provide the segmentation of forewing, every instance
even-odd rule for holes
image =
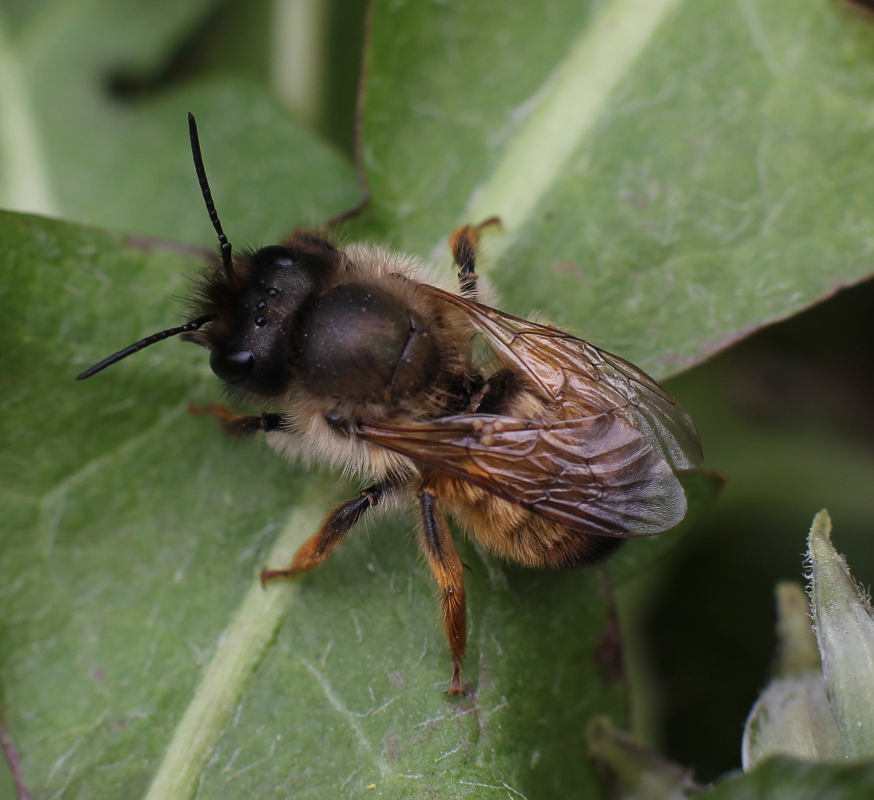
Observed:
[[[424,290],[463,310],[469,321],[501,359],[526,376],[542,397],[559,408],[558,416],[570,419],[601,413],[614,413],[626,418],[631,426],[637,429],[674,470],[686,469],[699,465],[703,457],[697,431],[689,415],[670,394],[636,366],[563,331],[522,319],[431,286],[425,286]]]
[[[686,500],[682,487],[668,464],[651,446],[646,437],[613,412],[601,412],[582,418],[535,422],[502,416],[473,414],[459,415],[407,426],[361,425],[358,432],[363,439],[470,482],[542,516],[582,532],[599,535],[626,536],[655,534],[676,526],[686,513]]]

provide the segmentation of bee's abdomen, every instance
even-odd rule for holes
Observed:
[[[614,554],[625,541],[621,538],[588,534],[572,529],[543,517],[467,482],[442,473],[435,474],[432,481],[447,508],[471,537],[492,553],[513,562],[532,568],[567,569],[593,565]]]

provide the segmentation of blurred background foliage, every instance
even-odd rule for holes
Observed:
[[[816,307],[758,333],[668,384],[691,410],[706,445],[707,461],[729,478],[715,506],[684,541],[660,563],[660,570],[647,573],[629,599],[637,626],[636,637],[646,663],[647,698],[641,723],[664,752],[679,762],[695,766],[697,776],[707,781],[739,765],[737,742],[744,721],[767,678],[774,655],[775,585],[778,580],[797,580],[802,572],[805,527],[820,508],[826,507],[837,521],[834,541],[864,585],[874,576],[870,488],[874,479],[871,397],[874,286],[865,284],[843,291]]]
[[[694,769],[703,782],[738,767],[742,724],[766,678],[774,647],[773,587],[778,580],[798,578],[806,532],[815,511],[827,506],[835,523],[835,544],[848,558],[858,579],[869,583],[874,575],[874,500],[871,488],[874,484],[874,350],[874,287],[863,282],[788,320],[763,329],[667,384],[697,420],[709,465],[730,479],[716,505],[689,536],[651,570],[623,590],[621,599],[634,690],[637,733],[667,756]],[[101,91],[90,98],[62,97],[44,80],[41,102],[54,105],[50,114],[56,121],[54,158],[64,160],[64,108],[69,104],[94,103],[106,107],[146,108],[160,103],[173,87],[227,73],[261,87],[351,161],[355,99],[364,19],[364,0],[313,3],[208,0],[180,4],[178,13],[189,17],[184,36],[158,50],[147,46],[148,26],[129,42],[117,42],[119,68],[104,70]],[[111,184],[92,175],[124,174],[113,153],[103,153],[104,165],[89,175],[87,164],[76,164],[65,192],[83,198],[74,220],[109,227],[125,227],[136,211],[113,208]],[[3,0],[6,39],[12,38],[52,1]],[[179,216],[203,214],[159,167],[153,188],[172,204],[181,198]],[[306,8],[315,15],[306,30],[321,30],[312,53],[296,32]],[[58,31],[64,47],[79,47],[73,2],[68,29]],[[245,217],[245,204],[221,203],[226,217]],[[289,51],[296,51],[299,63],[288,65]],[[179,235],[172,229],[159,232],[169,240]],[[238,222],[236,228],[255,229],[253,222]],[[282,230],[280,217],[265,227]],[[874,108],[874,90],[865,99]],[[12,796],[9,784],[0,797]],[[144,160],[151,144],[144,140]]]

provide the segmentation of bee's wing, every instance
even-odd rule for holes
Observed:
[[[479,486],[496,495],[575,530],[594,535],[622,536],[655,534],[676,526],[686,513],[685,493],[670,466],[652,447],[647,439],[622,417],[612,412],[599,412],[582,418],[535,421],[486,414],[463,414],[405,426],[361,424],[357,433],[365,440],[387,448]]]
[[[432,286],[422,286],[424,290],[461,309],[469,321],[501,359],[525,375],[544,399],[561,407],[569,405],[579,409],[577,416],[601,412],[613,413],[625,417],[631,426],[638,429],[675,471],[698,466],[703,457],[697,431],[687,412],[655,381],[634,365],[565,332],[516,317]],[[570,419],[575,413],[566,409],[561,415]]]

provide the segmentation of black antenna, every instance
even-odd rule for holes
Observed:
[[[106,358],[77,376],[76,380],[83,380],[89,378],[110,366],[149,346],[172,336],[197,330],[205,324],[215,319],[215,315],[206,315],[183,325],[153,334],[129,346]]]
[[[232,247],[222,229],[213,201],[203,162],[196,124],[194,116],[189,111],[188,116],[191,145],[193,158],[197,175],[208,213],[219,239],[222,261],[228,279],[233,277],[232,258]]]

